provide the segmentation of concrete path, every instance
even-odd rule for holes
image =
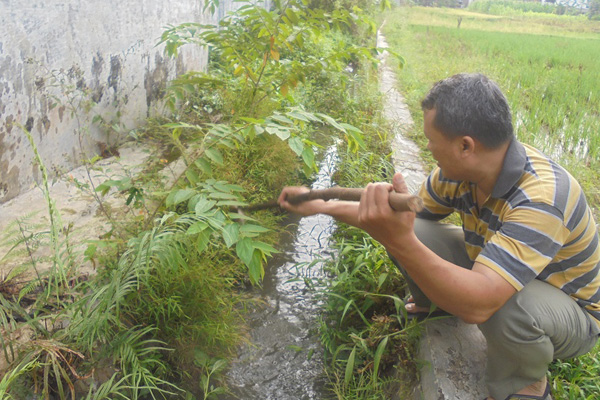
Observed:
[[[84,250],[89,240],[96,240],[110,229],[110,225],[102,213],[97,202],[90,191],[80,190],[74,182],[89,184],[90,177],[95,186],[109,179],[121,179],[127,176],[135,176],[141,169],[151,152],[150,148],[134,142],[128,142],[119,148],[120,157],[112,157],[98,161],[88,177],[85,167],[79,167],[65,174],[62,179],[50,184],[50,195],[61,216],[61,229],[68,229],[70,242],[76,252]],[[27,254],[5,257],[11,244],[2,245],[2,240],[8,233],[8,228],[17,218],[26,220],[30,224],[36,224],[35,232],[48,231],[50,227],[48,205],[41,188],[35,187],[0,205],[0,278],[7,276],[11,271],[29,261]],[[122,218],[122,209],[124,209],[126,196],[118,194],[113,189],[103,200],[118,219]],[[43,246],[36,250],[34,257],[39,258],[51,255],[49,247]],[[81,264],[78,271],[83,274],[93,272],[93,266],[89,263]],[[168,180],[170,172],[178,163],[173,163],[163,170],[163,177]],[[49,267],[49,262],[37,264],[38,271]],[[35,271],[25,271],[25,276],[18,280],[27,280],[27,276]],[[181,171],[172,171],[175,175]]]
[[[415,389],[413,399],[418,400],[477,400],[487,397],[484,380],[486,345],[484,337],[476,326],[463,323],[459,319],[452,317],[426,322],[423,336],[420,343],[419,358],[424,361],[420,374],[420,385]],[[415,143],[406,138],[405,134],[414,124],[404,98],[396,89],[396,76],[387,63],[388,54],[385,50],[380,56],[382,60],[379,71],[380,79],[380,90],[386,97],[384,112],[387,119],[391,122],[393,127],[392,156],[395,169],[403,174],[411,192],[415,192],[427,175],[418,155],[419,149]],[[382,48],[388,47],[380,28],[377,35],[377,47]]]
[[[379,91],[385,94],[386,98],[384,105],[384,114],[386,118],[392,125],[392,160],[396,170],[402,173],[408,185],[411,192],[415,192],[420,186],[427,175],[419,157],[419,147],[412,141],[406,138],[407,133],[414,124],[409,110],[404,98],[396,88],[396,75],[388,64],[389,52],[383,51],[380,55],[381,62],[379,66]],[[388,48],[387,42],[380,29],[377,34],[377,48]]]

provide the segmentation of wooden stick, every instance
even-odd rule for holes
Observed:
[[[326,189],[313,189],[303,194],[289,198],[288,202],[295,205],[308,200],[321,199],[326,201],[334,199],[353,201],[360,201],[364,189],[360,188],[352,188],[334,187]],[[389,202],[390,206],[396,211],[410,211],[417,212],[422,210],[424,206],[421,198],[415,195],[391,192]]]
[[[321,199],[326,201],[334,199],[352,201],[360,201],[361,196],[364,189],[360,188],[352,188],[334,187],[325,189],[314,189],[300,195],[291,197],[286,200],[290,203],[296,205],[309,200]],[[423,209],[423,202],[421,198],[415,195],[391,192],[389,202],[391,207],[397,211],[410,211],[417,212]],[[239,208],[246,211],[255,211],[269,208],[278,207],[276,200],[271,202]]]

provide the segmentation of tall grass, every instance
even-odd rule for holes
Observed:
[[[597,210],[600,205],[600,192],[597,188],[597,177],[600,170],[600,82],[597,75],[600,68],[600,23],[577,17],[542,14],[538,16],[531,14],[489,15],[468,11],[413,7],[397,9],[387,15],[385,33],[391,48],[406,57],[405,67],[398,75],[401,92],[405,93],[416,125],[412,133],[417,141],[423,142],[420,101],[434,82],[459,72],[482,72],[498,82],[509,100],[518,138],[539,148],[556,159],[580,181],[592,206]],[[556,399],[597,398],[600,394],[600,386],[596,379],[600,366],[598,346],[591,353],[576,360],[554,362],[551,367],[551,381]],[[463,18],[459,29],[457,19]]]

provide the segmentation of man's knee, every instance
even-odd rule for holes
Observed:
[[[513,345],[517,343],[524,344],[529,341],[535,342],[542,340],[545,335],[544,331],[533,315],[528,311],[529,294],[521,291],[512,296],[505,304],[484,323],[478,326],[488,341],[500,345]]]
[[[563,292],[547,283],[535,279],[510,298],[488,321],[480,325],[480,329],[488,341],[492,342],[494,346],[517,346],[521,345],[538,346],[540,350],[546,353],[545,358],[566,358],[585,353],[592,342],[594,334],[590,319],[574,300]]]

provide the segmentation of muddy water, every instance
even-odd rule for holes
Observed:
[[[290,220],[289,234],[279,248],[282,252],[273,258],[269,264],[260,295],[265,304],[249,316],[252,343],[240,349],[237,360],[233,363],[227,378],[232,394],[220,399],[267,400],[304,400],[325,398],[321,350],[317,331],[319,310],[321,305],[318,294],[318,283],[324,276],[320,260],[331,257],[332,250],[328,246],[331,233],[335,225],[333,218],[319,215]],[[336,157],[335,148],[331,147],[326,153],[320,166],[320,171],[312,188],[325,188],[331,186],[331,178]]]

